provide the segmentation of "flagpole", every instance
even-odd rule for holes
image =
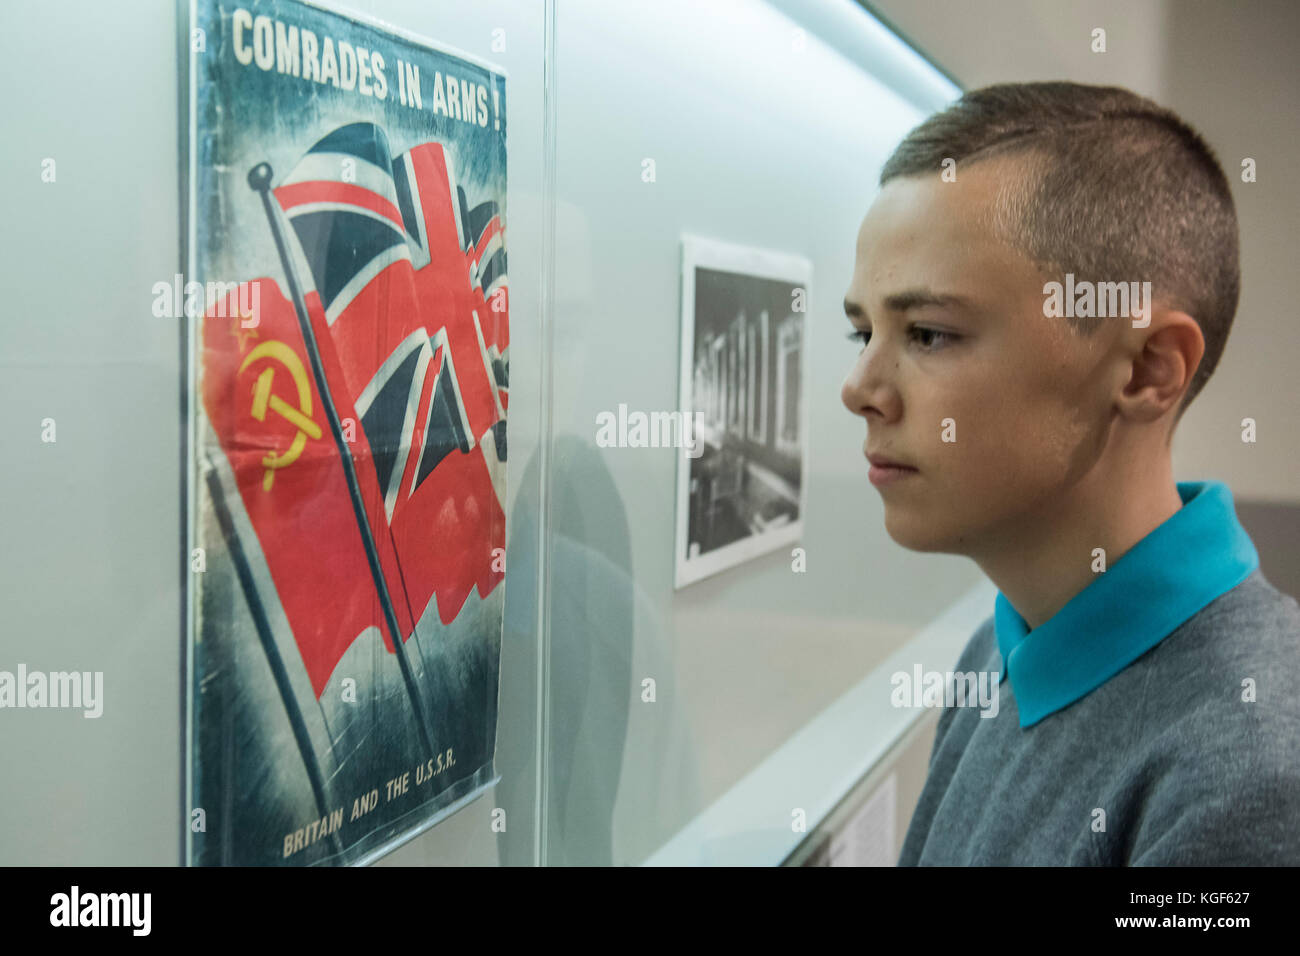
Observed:
[[[297,283],[284,237],[281,231],[270,187],[273,172],[269,163],[263,162],[253,167],[248,176],[249,187],[260,193],[283,268],[319,393],[341,458],[355,517],[362,537],[373,579],[383,610],[405,686],[413,707],[421,740],[429,757],[435,753],[429,734],[429,724],[411,667],[382,568],[374,538],[366,513],[351,453],[343,432],[311,326],[304,298]]]

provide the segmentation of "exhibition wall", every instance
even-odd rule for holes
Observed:
[[[975,569],[957,560],[904,553],[884,533],[879,499],[865,482],[864,427],[840,404],[840,385],[854,356],[841,305],[852,269],[857,228],[874,194],[879,167],[900,136],[958,91],[899,43],[889,44],[853,4],[559,3],[556,27],[556,214],[550,542],[551,758],[573,763],[548,801],[554,862],[640,863],[976,581]],[[788,547],[676,591],[673,587],[674,452],[667,448],[592,448],[597,414],[620,406],[643,411],[677,408],[680,234],[686,233],[807,257],[813,264],[805,340],[808,467],[803,539],[807,571],[797,573]],[[896,72],[910,62],[910,84],[886,86],[873,73],[876,63]],[[607,559],[618,586],[594,577],[590,555]],[[865,47],[841,52],[823,38],[856,34]],[[655,679],[657,702],[641,702],[641,683]],[[851,18],[846,26],[818,10],[838,7]],[[867,748],[876,728],[852,728]],[[653,161],[654,181],[644,181],[645,160]],[[789,828],[789,807],[772,825]]]
[[[866,482],[862,423],[840,405],[839,386],[855,355],[840,304],[853,267],[854,241],[884,157],[906,131],[959,89],[852,2],[656,2],[355,0],[352,10],[497,65],[507,76],[511,359],[505,609],[502,631],[495,787],[382,858],[388,864],[643,864],[974,586],[978,571],[962,559],[904,552],[884,534],[880,501]],[[187,321],[154,317],[152,287],[182,270],[185,6],[141,1],[117,6],[54,2],[28,12],[28,29],[0,36],[7,75],[47,77],[40,94],[12,101],[2,156],[6,207],[4,348],[0,355],[0,422],[11,465],[5,472],[4,659],[49,669],[104,672],[104,714],[92,721],[75,711],[12,711],[0,725],[1,860],[6,863],[172,865],[184,860],[186,731],[187,430],[195,399],[186,393]],[[812,267],[802,334],[803,506],[799,541],[675,589],[677,448],[607,447],[596,440],[601,415],[678,408],[683,236],[689,234],[808,260]],[[899,727],[869,722],[836,732],[860,739],[863,754],[891,748]],[[57,442],[41,441],[46,419],[57,422]]]

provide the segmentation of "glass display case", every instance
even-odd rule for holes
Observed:
[[[959,95],[957,85],[855,1],[353,0],[352,5],[291,0],[49,5],[28,12],[29,41],[1,40],[13,72],[50,77],[42,99],[14,98],[9,112],[2,418],[8,456],[3,660],[32,670],[102,674],[101,711],[17,709],[1,720],[0,862],[55,864],[353,863],[515,865],[782,862],[908,728],[836,704],[978,581],[961,559],[905,554],[889,544],[864,475],[860,424],[840,405],[839,386],[854,357],[841,313],[859,225],[887,151],[921,118]],[[685,295],[684,249],[690,235],[808,267],[771,295],[753,292],[771,273],[736,264],[708,302]],[[343,341],[376,276],[397,261],[407,278],[384,285],[377,326]],[[678,567],[736,540],[761,546],[683,579]],[[455,787],[433,779],[453,764],[448,726],[457,732]],[[798,745],[813,726],[843,750]],[[203,283],[202,309],[184,308],[189,281]],[[942,633],[969,634],[965,610]],[[446,462],[467,469],[440,489]]]

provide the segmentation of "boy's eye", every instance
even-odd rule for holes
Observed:
[[[936,351],[935,342],[939,343],[939,349],[957,340],[959,336],[952,333],[916,325],[911,325],[908,332],[916,341],[921,342],[925,351]],[[859,342],[864,349],[868,343],[872,333],[868,330],[855,330],[847,334],[849,340]]]
[[[938,341],[940,348],[956,340],[957,336],[948,332],[917,326],[912,326],[910,331],[916,335],[919,341],[921,336],[929,336],[928,343],[925,350],[934,351],[933,344]]]

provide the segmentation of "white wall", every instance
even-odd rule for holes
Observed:
[[[861,11],[849,4],[637,3],[561,0],[557,25],[557,260],[554,418],[556,503],[554,532],[566,547],[553,555],[553,702],[591,694],[579,716],[556,713],[556,728],[578,721],[582,734],[552,736],[551,757],[574,761],[566,800],[587,814],[606,813],[610,782],[600,770],[621,762],[610,850],[601,826],[553,826],[557,860],[639,863],[977,580],[978,572],[962,559],[915,555],[895,546],[884,531],[880,500],[867,481],[861,449],[866,429],[839,401],[840,384],[856,356],[841,305],[852,271],[857,225],[875,193],[879,167],[898,138],[956,91],[945,83],[918,81],[919,60],[896,44],[873,40]],[[677,407],[680,234],[685,232],[807,256],[814,266],[806,333],[810,463],[805,536],[808,572],[793,573],[788,549],[674,592],[673,585],[675,461],[672,449],[592,448],[597,414],[606,409],[667,410]],[[589,552],[613,555],[625,581],[617,610],[583,614],[564,602],[570,592],[590,596]],[[579,491],[568,506],[562,488],[577,487],[604,471],[611,490],[596,503]],[[873,77],[876,71],[908,83],[919,104],[892,93]],[[642,704],[637,694],[643,678],[656,679],[658,702]],[[641,179],[646,158],[655,161],[655,182]],[[556,789],[551,808],[558,814],[566,799]],[[624,720],[625,733],[601,730]],[[866,748],[873,728],[859,728]]]

